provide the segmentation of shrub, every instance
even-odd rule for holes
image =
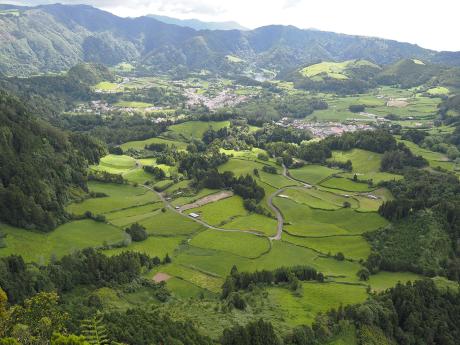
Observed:
[[[127,233],[131,236],[132,240],[136,242],[140,242],[146,240],[148,236],[147,232],[143,226],[137,223],[133,223],[130,227],[125,229],[126,233]]]

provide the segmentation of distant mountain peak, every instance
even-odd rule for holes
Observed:
[[[167,16],[159,15],[155,14],[151,14],[146,16],[152,18],[153,18],[164,23],[169,24],[192,28],[196,30],[240,30],[245,31],[250,29],[244,27],[238,23],[233,21],[219,22],[207,22],[196,19],[180,19]]]

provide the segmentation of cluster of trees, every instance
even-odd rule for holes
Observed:
[[[381,171],[397,172],[396,173],[403,171],[405,168],[410,167],[420,168],[428,166],[428,161],[421,156],[417,156],[412,153],[410,149],[406,147],[403,143],[398,143],[397,148],[398,149],[387,151],[383,154],[381,162]]]
[[[197,185],[201,188],[202,187],[213,189],[220,189],[231,188],[234,192],[236,194],[242,197],[244,201],[244,205],[250,212],[264,213],[263,209],[257,205],[265,196],[265,191],[262,187],[258,185],[254,178],[250,175],[235,177],[233,172],[227,171],[220,173],[216,170],[210,170]]]
[[[368,267],[374,271],[380,267],[390,270],[398,270],[402,268],[416,272],[429,275],[440,274],[455,280],[460,280],[460,250],[458,243],[460,236],[460,221],[458,215],[460,211],[460,183],[457,177],[453,174],[441,172],[431,172],[424,170],[411,169],[406,171],[402,180],[385,182],[384,184],[394,195],[395,199],[382,204],[379,209],[380,214],[395,223],[392,227],[382,229],[369,236],[375,252],[368,259]]]
[[[237,117],[247,119],[249,124],[258,126],[262,126],[267,123],[281,119],[282,117],[303,118],[310,115],[316,110],[328,109],[328,105],[325,101],[301,94],[281,95],[277,94],[278,90],[272,90],[265,88],[262,94],[244,103],[242,103],[230,109],[222,109],[218,111],[221,113],[230,113]]]
[[[132,225],[125,229],[125,232],[131,236],[132,241],[139,242],[146,240],[148,237],[145,227],[144,227],[137,222],[132,224]]]
[[[151,122],[153,118],[147,114],[133,114],[128,116],[118,111],[114,111],[109,114],[102,115],[87,113],[76,116],[69,114],[63,114],[56,120],[53,123],[62,128],[75,132],[80,132],[85,133],[92,137],[97,138],[108,145],[115,146],[129,141],[149,139],[156,136],[165,131],[166,126],[173,124],[167,121],[163,123],[155,124]]]
[[[101,182],[118,184],[122,184],[126,183],[126,181],[121,174],[115,174],[105,171],[91,170],[86,178],[90,181],[97,181]]]
[[[106,314],[103,320],[106,326],[110,340],[131,345],[158,344],[197,345],[208,345],[215,344],[208,337],[201,335],[189,321],[184,322],[178,321],[174,321],[165,315],[159,317],[157,313],[140,309],[131,309],[124,312],[114,312]]]
[[[2,126],[0,130],[0,205],[0,220],[19,227],[49,231],[66,220],[65,206],[71,199],[70,188],[79,188],[86,191],[86,169],[89,161],[93,162],[98,160],[103,151],[87,137],[81,136],[69,136],[65,133],[40,120],[33,118],[26,107],[20,100],[0,91],[0,122]],[[90,144],[81,153],[78,149],[86,144]]]
[[[288,283],[293,290],[297,289],[300,281],[307,281],[316,280],[320,282],[324,282],[324,276],[323,274],[308,266],[281,267],[272,271],[266,270],[251,272],[239,272],[236,266],[233,266],[222,287],[221,299],[226,299],[233,293],[240,290],[245,290],[259,284],[268,285],[284,283]]]
[[[158,180],[162,180],[166,178],[166,173],[160,168],[156,166],[143,166],[143,170],[151,174]]]
[[[143,268],[150,269],[157,265],[161,264],[161,260],[157,257],[152,258],[144,254],[127,251],[115,256],[108,257],[93,249],[86,249],[63,257],[59,260],[54,260],[46,266],[32,265],[26,265],[22,257],[14,255],[0,259],[0,286],[6,293],[10,302],[15,303],[21,302],[39,292],[44,291],[55,291],[62,292],[69,291],[79,285],[105,286],[109,284],[122,284],[127,283],[139,277]]]
[[[175,321],[166,316],[159,317],[156,313],[139,309],[131,309],[124,312],[110,312],[104,314],[98,311],[79,322],[79,327],[72,331],[82,335],[69,334],[67,324],[75,316],[62,309],[62,301],[56,292],[41,292],[25,300],[23,304],[11,306],[9,309],[5,292],[0,289],[0,344],[7,345],[40,344],[63,345],[119,344],[142,345],[149,343],[188,345],[209,345],[214,344],[209,338],[200,334],[190,322],[181,322]]]

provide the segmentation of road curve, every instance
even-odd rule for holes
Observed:
[[[216,227],[205,222],[203,220],[191,217],[183,213],[179,210],[174,207],[164,196],[161,192],[156,191],[155,189],[145,185],[143,185],[143,187],[157,194],[160,199],[169,209],[182,216],[192,220],[200,224],[209,229],[210,229],[223,232],[237,232],[246,233],[254,235],[261,237],[267,237],[263,234],[255,231],[236,229],[225,229],[217,227]]]

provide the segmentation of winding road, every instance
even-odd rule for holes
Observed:
[[[269,208],[273,211],[276,217],[277,221],[277,230],[275,235],[267,238],[270,240],[281,240],[282,236],[283,229],[284,223],[284,218],[281,212],[277,206],[273,204],[273,199],[280,194],[286,190],[290,188],[311,188],[312,186],[296,179],[291,177],[286,166],[283,164],[282,166],[283,170],[282,175],[286,178],[296,183],[295,185],[286,186],[278,189],[267,198],[267,204]],[[191,217],[184,213],[180,210],[175,208],[164,196],[161,192],[156,191],[155,189],[148,186],[144,185],[144,187],[158,195],[161,201],[171,210],[200,224],[209,229],[225,232],[239,232],[246,233],[262,237],[266,237],[267,236],[259,232],[249,230],[233,229],[226,229],[217,227],[207,223],[200,219]],[[297,185],[298,182],[302,183],[302,187]]]

